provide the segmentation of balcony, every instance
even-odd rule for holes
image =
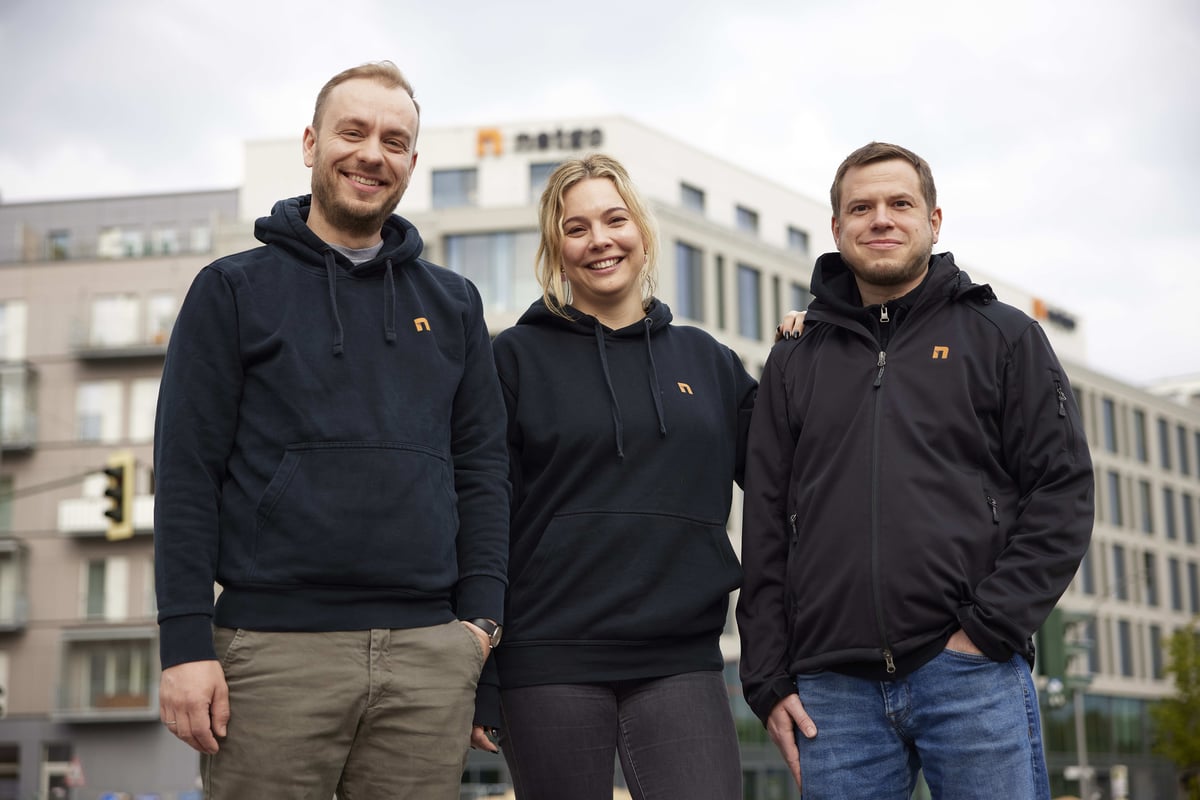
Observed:
[[[71,346],[76,357],[84,361],[130,360],[139,359],[162,359],[165,355],[167,347],[167,334],[163,333],[142,337],[120,337],[105,335],[93,335],[76,325],[73,332]]]
[[[28,621],[28,605],[27,582],[28,570],[26,545],[19,540],[11,538],[0,538],[0,633],[18,632],[24,629]]]
[[[101,496],[86,496],[63,500],[58,503],[58,532],[63,535],[75,537],[103,537],[107,532],[109,521],[104,515],[105,510],[111,507],[111,500]],[[154,495],[135,495],[133,503],[133,522],[135,535],[153,534]]]
[[[159,713],[157,687],[159,670],[157,656],[157,628],[152,625],[139,626],[93,626],[62,630],[61,672],[56,704],[52,717],[55,721],[77,723],[143,721],[157,719]]]
[[[5,453],[30,451],[35,447],[37,439],[37,372],[31,363],[26,361],[0,361],[0,447]]]

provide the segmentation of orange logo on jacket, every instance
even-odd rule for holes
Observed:
[[[932,359],[948,359],[949,355],[949,350],[948,346],[934,346],[932,354]]]
[[[694,394],[692,389],[688,383],[682,382],[677,382],[677,385],[681,393],[692,395]]]
[[[415,327],[418,332],[423,331],[430,331],[430,325],[428,319],[424,317],[419,317],[413,319]]]

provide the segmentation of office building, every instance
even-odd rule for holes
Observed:
[[[253,221],[281,197],[307,193],[309,180],[295,140],[248,141],[244,183],[235,189],[149,196],[0,204],[0,645],[0,799],[52,796],[56,787],[88,800],[111,792],[180,800],[194,793],[198,760],[158,723],[157,629],[154,623],[151,442],[158,378],[174,315],[195,273],[215,257],[253,246]],[[753,375],[761,370],[783,312],[806,306],[813,259],[833,247],[827,205],[619,116],[423,130],[417,169],[399,211],[418,225],[428,258],[465,274],[479,287],[493,331],[509,326],[539,293],[531,271],[537,241],[535,204],[548,174],[564,158],[593,151],[607,152],[623,160],[657,216],[662,246],[659,293],[681,323],[703,326],[740,355]],[[1124,384],[1087,365],[1083,318],[1026,288],[1007,286],[987,274],[986,253],[958,254],[967,271],[1043,322],[1067,368],[1080,403],[1096,463],[1098,519],[1091,551],[1061,606],[1086,615],[1094,638],[1085,703],[1090,763],[1103,781],[1112,764],[1128,765],[1133,796],[1165,796],[1171,768],[1150,755],[1147,704],[1171,691],[1158,643],[1200,611],[1200,549],[1196,542],[1200,470],[1200,407],[1184,387],[1166,397]],[[738,646],[731,619],[724,641],[730,690],[743,740],[746,798],[795,797],[783,763],[740,697],[736,674]],[[132,538],[108,540],[104,464],[125,449],[137,457]],[[1076,761],[1072,703],[1046,708],[1048,758],[1057,794],[1077,791],[1062,775]],[[472,752],[463,797],[483,797],[508,782],[501,758]],[[737,497],[729,534],[740,543]]]

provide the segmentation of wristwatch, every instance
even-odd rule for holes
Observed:
[[[485,618],[475,618],[468,621],[482,630],[489,636],[491,649],[498,647],[501,641],[503,630],[503,626],[493,620]]]

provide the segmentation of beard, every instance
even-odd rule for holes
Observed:
[[[337,229],[359,237],[373,236],[380,232],[384,223],[396,208],[408,184],[407,176],[392,186],[391,191],[374,202],[346,200],[339,196],[339,172],[331,165],[326,165],[318,170],[314,170],[311,187],[314,200],[330,225]]]
[[[932,247],[916,255],[908,262],[892,262],[886,261],[863,264],[848,258],[843,254],[843,260],[857,279],[866,284],[878,287],[890,287],[904,285],[920,277],[928,267],[932,251]]]

